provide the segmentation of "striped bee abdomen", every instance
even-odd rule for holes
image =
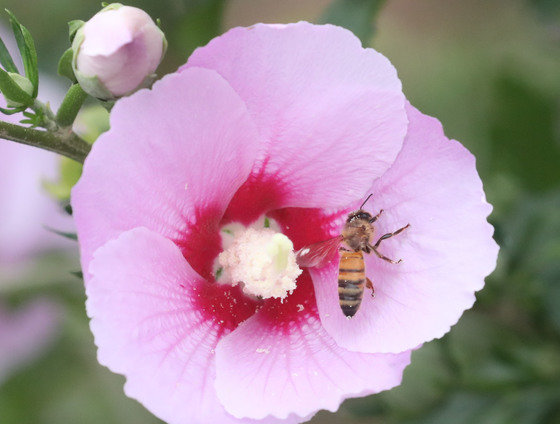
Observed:
[[[366,281],[365,270],[365,266],[362,252],[353,252],[341,250],[340,264],[339,266],[338,283],[339,303],[345,317],[353,317],[358,310],[362,301]]]

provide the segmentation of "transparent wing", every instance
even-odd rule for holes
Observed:
[[[316,267],[328,263],[338,251],[343,239],[342,234],[333,238],[306,246],[296,252],[296,262],[301,267]]]

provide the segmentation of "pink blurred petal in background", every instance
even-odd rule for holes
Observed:
[[[37,299],[22,305],[15,311],[9,311],[0,304],[0,385],[20,368],[38,358],[53,342],[57,334],[61,318],[61,309],[57,304],[45,299]]]
[[[36,255],[49,249],[67,247],[71,244],[60,236],[46,230],[44,226],[68,230],[72,226],[70,218],[64,215],[59,206],[41,187],[43,179],[55,180],[57,176],[58,158],[56,154],[10,141],[0,139],[0,284],[5,284],[9,280],[11,284],[18,285],[18,280],[32,263]],[[0,384],[21,367],[39,357],[53,341],[57,333],[62,310],[58,304],[47,299],[39,298],[23,304],[17,309],[9,311],[0,304]],[[55,109],[63,98],[64,89],[45,76],[40,76],[39,98],[45,101],[50,101]],[[22,69],[21,62],[11,32],[0,26],[0,35],[10,51],[18,69]],[[0,120],[16,123],[24,117],[20,114],[8,116],[1,114]],[[5,107],[5,99],[0,94],[0,106]]]

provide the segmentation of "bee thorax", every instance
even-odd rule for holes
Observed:
[[[368,243],[370,243],[374,232],[372,225],[367,220],[356,219],[350,222],[347,222],[343,230],[343,237],[344,241],[349,248],[354,251],[367,250]]]

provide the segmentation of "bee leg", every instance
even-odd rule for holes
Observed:
[[[383,255],[379,252],[377,251],[375,247],[372,246],[372,249],[375,254],[380,258],[388,262],[395,264],[402,262],[402,258],[397,261],[395,261]]]
[[[402,259],[395,261],[383,255],[379,252],[378,253],[377,249],[382,241],[392,237],[400,233],[406,229],[411,225],[407,223],[407,225],[399,229],[394,232],[385,234],[379,238],[375,245],[371,246],[370,247],[378,257],[384,260],[394,264],[402,262]]]
[[[372,218],[369,222],[372,223],[376,221],[381,215],[384,211],[382,208],[377,215]]]
[[[407,225],[399,229],[394,232],[385,234],[379,238],[375,245],[373,247],[374,250],[378,247],[382,241],[392,237],[400,233],[409,227],[410,227],[410,224],[407,224]]]
[[[366,276],[366,287],[369,289],[371,289],[371,297],[373,298],[375,297],[375,293],[372,281],[368,278]]]

